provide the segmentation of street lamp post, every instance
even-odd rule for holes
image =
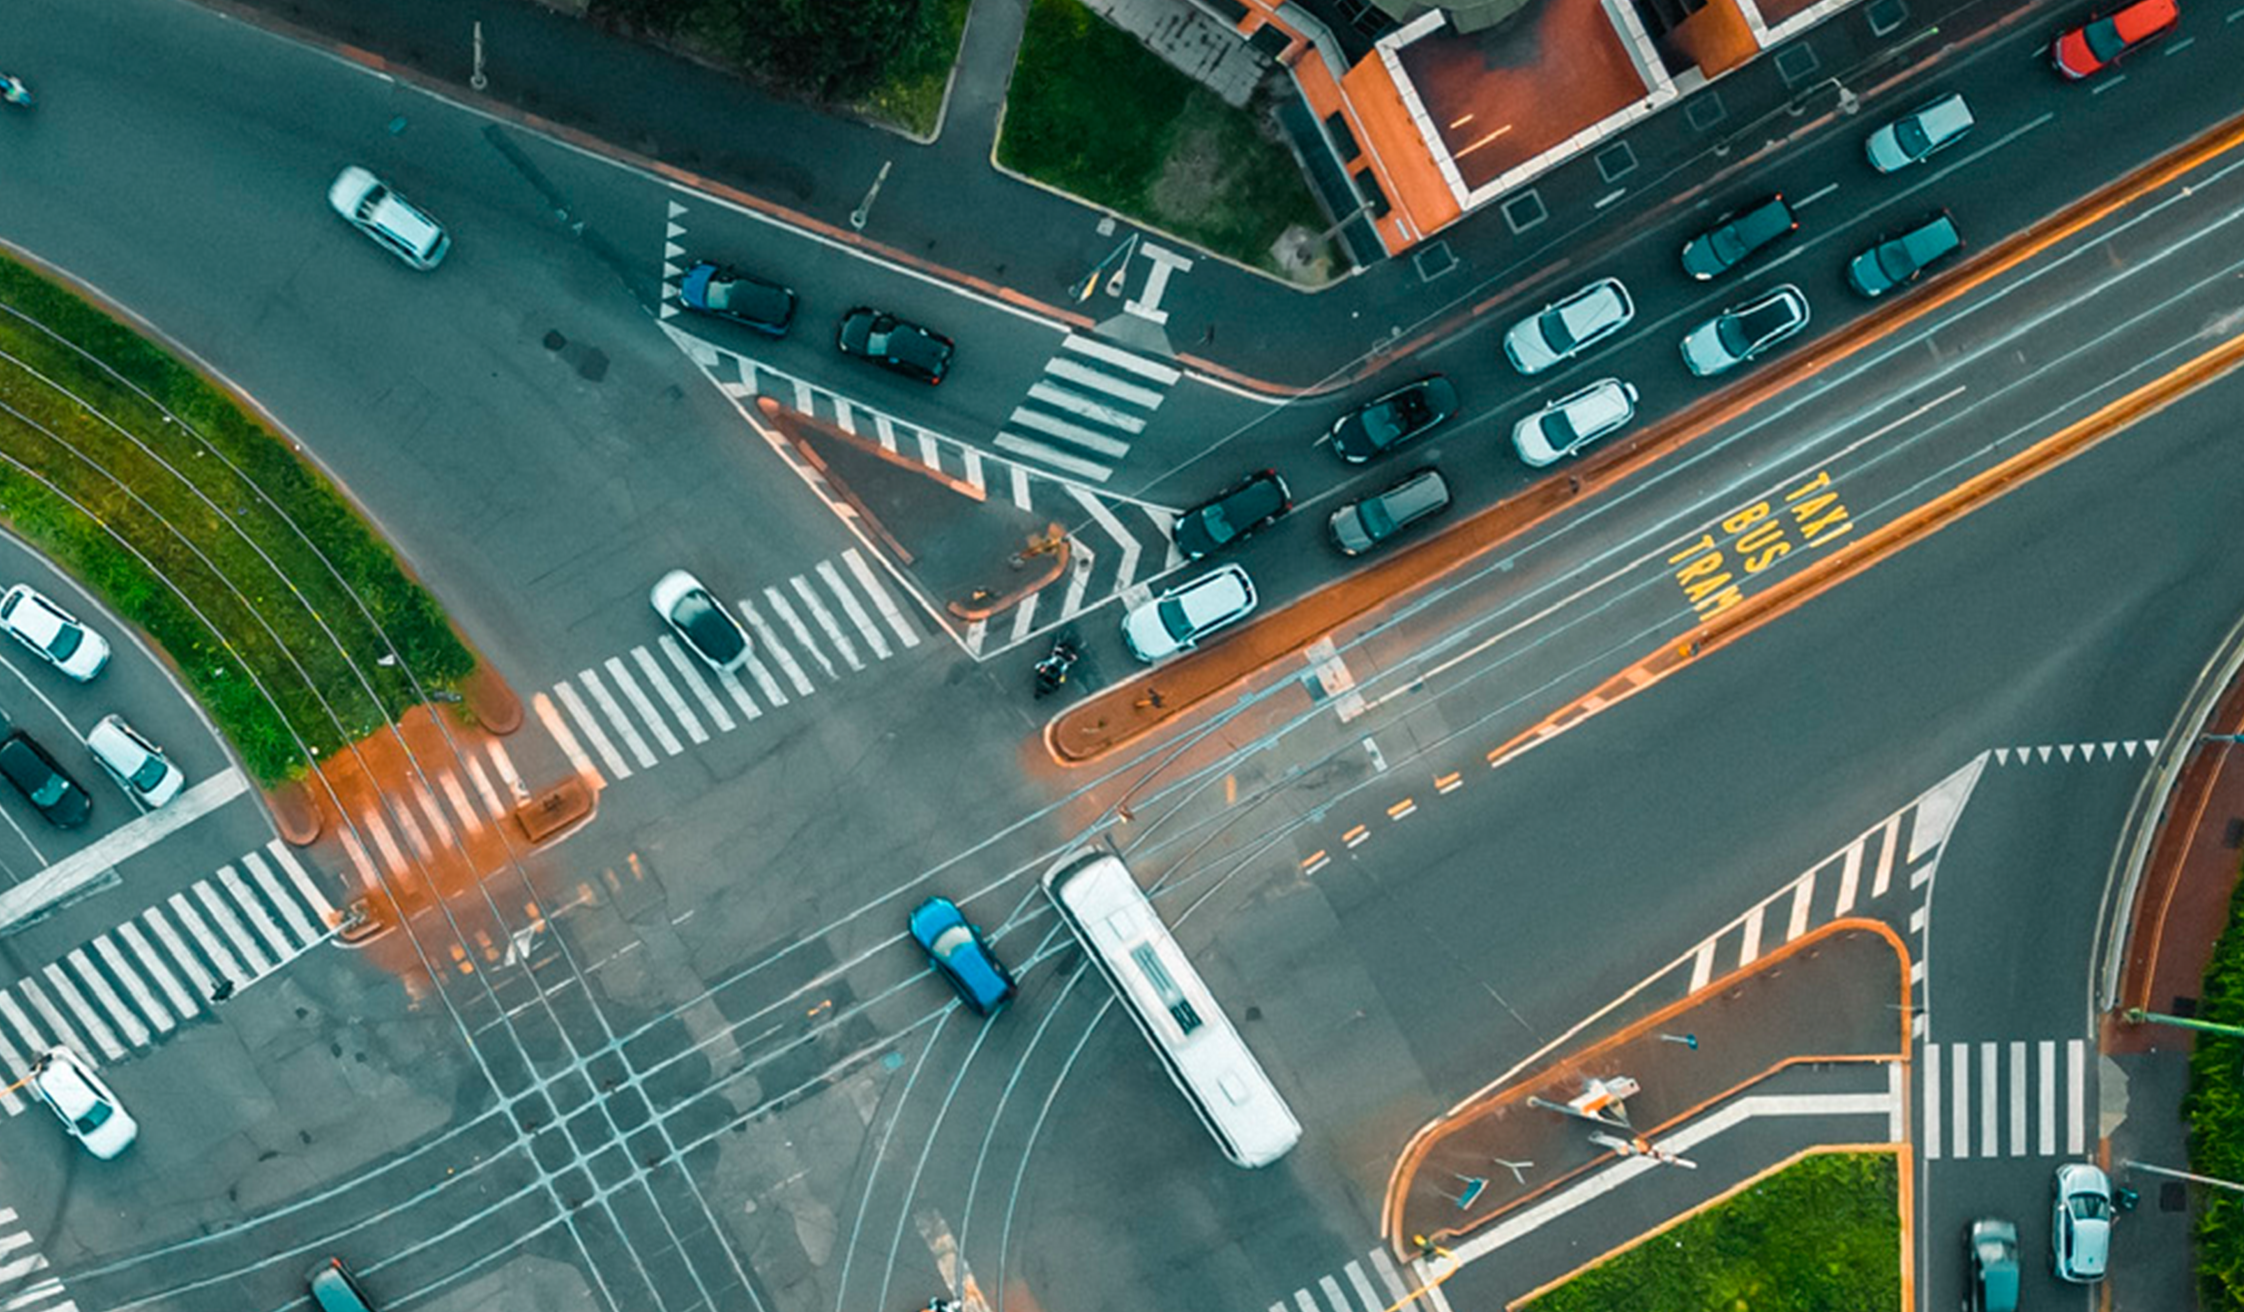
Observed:
[[[2235,1037],[2244,1037],[2244,1026],[2224,1024],[2148,1011],[2136,1006],[2123,1013],[2124,1019],[2130,1024],[2149,1023],[2166,1024],[2197,1031]]]

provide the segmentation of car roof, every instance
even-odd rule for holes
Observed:
[[[59,771],[40,746],[23,731],[15,731],[0,741],[0,774],[27,785],[43,783]]]

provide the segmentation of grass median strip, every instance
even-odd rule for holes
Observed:
[[[201,375],[87,303],[20,265],[0,260],[0,522],[71,574],[161,648],[261,783],[294,779],[309,763],[305,749],[324,757],[396,717],[417,701],[408,668],[425,689],[452,688],[474,664],[437,606],[332,484]]]
[[[1897,1163],[1891,1153],[1833,1153],[1811,1155],[1745,1188],[1728,1199],[1580,1274],[1525,1305],[1528,1312],[1709,1312],[1897,1312],[1901,1305],[1901,1241]]]

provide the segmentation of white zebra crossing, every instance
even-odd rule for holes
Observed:
[[[2064,1154],[2077,1157],[2088,1149],[2088,1067],[2093,1057],[2085,1039],[1924,1043],[1919,1059],[1921,1145],[1926,1161],[2057,1155],[2061,1128]]]
[[[1450,1305],[1424,1264],[1414,1264],[1415,1272],[1406,1275],[1383,1247],[1369,1250],[1362,1260],[1347,1261],[1338,1278],[1330,1274],[1319,1276],[1314,1286],[1304,1286],[1292,1292],[1291,1302],[1273,1302],[1267,1312],[1387,1312],[1388,1308],[1408,1312],[1451,1312]],[[1372,1275],[1379,1277],[1375,1288]]]
[[[76,1304],[68,1298],[66,1288],[59,1279],[48,1273],[49,1262],[38,1249],[37,1242],[30,1233],[22,1228],[22,1220],[13,1208],[0,1207],[0,1308],[8,1312],[77,1312]]]
[[[728,670],[713,670],[667,632],[624,653],[604,658],[531,698],[533,709],[578,774],[594,787],[628,778],[693,745],[702,745],[791,702],[774,665],[799,700],[819,691],[805,663],[835,682],[921,645],[922,635],[898,604],[889,587],[856,548],[735,602],[752,636],[743,677]],[[386,857],[395,844],[379,815],[361,817]],[[398,814],[396,823],[414,837],[410,815]],[[449,786],[463,810],[466,796],[455,782]]]
[[[1070,332],[993,442],[997,447],[1068,475],[1103,484],[1127,455],[1150,418],[1182,375],[1178,369],[1096,338]]]

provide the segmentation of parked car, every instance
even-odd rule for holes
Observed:
[[[1861,294],[1872,298],[1916,280],[1930,265],[1960,250],[1964,241],[1948,212],[1942,211],[1925,218],[1907,230],[1888,236],[1850,261],[1847,274],[1850,285]]]
[[[722,318],[773,337],[783,336],[790,326],[798,300],[793,290],[713,262],[701,261],[688,270],[680,285],[679,298],[684,307],[716,317]]]
[[[1579,453],[1590,444],[1624,427],[1634,419],[1638,391],[1631,385],[1611,377],[1593,383],[1519,420],[1514,429],[1513,441],[1523,463],[1538,469]]]
[[[2114,1214],[2109,1181],[2104,1172],[2092,1164],[2075,1162],[2062,1164],[2055,1171],[2055,1199],[2053,1211],[2053,1262],[2056,1276],[2071,1283],[2092,1283],[2102,1280],[2106,1273],[2111,1228]]]
[[[1973,116],[1962,94],[1953,93],[1929,103],[1874,131],[1866,143],[1866,153],[1871,166],[1881,173],[1891,173],[1925,159],[1960,140],[1974,124]]]
[[[1716,375],[1761,355],[1777,343],[1799,332],[1809,321],[1809,301],[1796,285],[1784,284],[1760,296],[1728,308],[1692,330],[1682,341],[1681,350],[1686,364],[1696,376]]]
[[[1149,663],[1192,648],[1210,632],[1241,619],[1254,609],[1257,595],[1244,568],[1233,563],[1189,581],[1168,592],[1147,600],[1125,614],[1121,630],[1126,645],[1136,658]]]
[[[1334,451],[1348,463],[1364,463],[1426,433],[1454,415],[1459,405],[1455,387],[1439,374],[1410,382],[1369,402],[1335,421],[1328,432]]]
[[[1681,259],[1684,270],[1695,279],[1709,280],[1732,269],[1762,249],[1798,230],[1798,220],[1780,192],[1746,207],[1723,214],[1707,230],[1689,240],[1682,249]]]
[[[2006,1220],[1988,1218],[1973,1221],[1967,1234],[1967,1312],[2017,1312],[2020,1283],[2017,1231],[2014,1224]]]
[[[1524,375],[1540,373],[1584,351],[1620,330],[1633,318],[1634,305],[1620,280],[1606,277],[1546,306],[1542,311],[1516,323],[1504,338],[1504,349],[1512,364]]]
[[[1238,543],[1282,517],[1291,509],[1292,502],[1287,483],[1273,470],[1266,469],[1249,474],[1212,499],[1182,513],[1174,527],[1174,541],[1187,560],[1197,560]]]
[[[329,189],[329,202],[336,212],[380,246],[418,270],[432,270],[442,261],[451,246],[449,236],[439,223],[362,167],[346,166]]]
[[[940,384],[946,375],[956,346],[951,339],[880,310],[860,306],[849,311],[840,322],[835,343],[844,354],[860,357],[900,374],[931,384]]]
[[[737,620],[717,601],[691,572],[676,568],[661,576],[650,591],[650,605],[686,646],[707,663],[718,670],[736,670],[745,664],[750,654],[749,638]]]
[[[111,1089],[95,1074],[90,1064],[69,1047],[57,1046],[41,1054],[32,1064],[30,1082],[35,1095],[61,1120],[70,1134],[98,1159],[114,1159],[137,1139],[137,1125]]]
[[[28,734],[18,729],[0,741],[0,773],[57,828],[76,828],[86,823],[90,813],[90,799],[84,789]]]
[[[1408,528],[1449,508],[1452,496],[1438,470],[1422,467],[1379,493],[1342,506],[1331,514],[1327,527],[1334,546],[1344,555],[1353,556],[1363,554],[1403,533]]]
[[[27,584],[15,584],[0,594],[0,627],[66,676],[78,682],[88,682],[104,670],[110,656],[110,647],[100,635]]]
[[[160,807],[174,798],[184,786],[185,775],[158,748],[115,713],[100,720],[88,734],[85,742],[95,758],[127,792],[149,808]]]
[[[952,901],[936,896],[920,904],[909,916],[909,932],[926,952],[937,971],[948,980],[966,1006],[980,1016],[991,1016],[1001,1009],[1016,993],[1015,980],[994,954],[978,928],[970,923]]]
[[[2135,0],[2115,8],[2102,10],[2085,23],[2060,34],[2051,45],[2050,59],[2057,72],[2070,80],[2084,79],[2107,69],[2132,52],[2169,34],[2178,26],[2179,14],[2177,0]]]
[[[307,1276],[307,1281],[317,1312],[376,1312],[373,1302],[341,1259],[331,1257],[311,1269]]]

